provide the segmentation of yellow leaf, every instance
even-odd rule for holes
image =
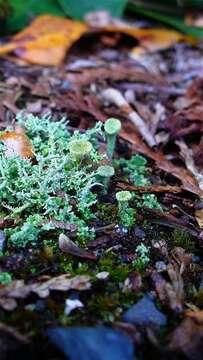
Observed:
[[[192,37],[187,35],[181,34],[181,33],[174,30],[160,29],[152,29],[150,28],[144,29],[125,27],[127,28],[122,28],[111,26],[105,28],[105,30],[113,32],[117,32],[119,31],[126,34],[131,36],[139,41],[140,45],[141,45],[146,49],[149,51],[155,51],[167,48],[180,41],[186,41],[194,43],[197,41]],[[137,47],[134,48],[137,49]],[[133,49],[132,52],[134,51]]]
[[[80,22],[49,15],[43,15],[38,17],[25,29],[14,36],[9,44],[0,47],[0,55],[6,54],[9,52],[14,51],[22,59],[35,64],[52,66],[59,65],[64,58],[67,50],[72,46],[74,42],[80,38],[88,29],[88,26]]]

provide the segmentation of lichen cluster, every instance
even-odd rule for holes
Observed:
[[[10,219],[15,218],[16,224],[16,228],[7,228],[7,233],[10,241],[20,246],[24,246],[28,243],[36,244],[36,243],[43,231],[51,230],[53,221],[66,222],[75,223],[78,229],[77,234],[78,238],[82,241],[91,235],[91,230],[87,227],[86,221],[94,217],[93,212],[89,209],[96,203],[96,194],[91,191],[97,183],[96,173],[96,169],[102,157],[95,148],[91,147],[89,155],[90,160],[82,162],[76,160],[74,155],[69,150],[70,145],[79,141],[94,142],[93,138],[101,132],[101,125],[97,124],[95,128],[86,132],[85,134],[81,134],[77,131],[73,134],[69,134],[64,120],[57,122],[51,122],[48,115],[40,119],[31,115],[24,118],[20,114],[18,118],[18,123],[23,123],[26,133],[31,140],[34,148],[36,158],[34,163],[29,159],[23,159],[18,157],[6,158],[3,144],[1,144],[0,155],[0,205],[1,217],[6,217]]]
[[[46,234],[59,228],[56,223],[62,224],[72,223],[76,228],[74,236],[76,241],[83,244],[94,237],[93,223],[100,219],[100,210],[102,206],[102,195],[108,195],[109,186],[116,173],[121,173],[124,179],[132,183],[144,185],[149,184],[146,168],[146,160],[142,157],[137,155],[128,160],[122,158],[118,160],[113,159],[114,148],[116,143],[116,136],[120,129],[121,125],[120,121],[115,119],[109,119],[104,127],[105,135],[103,132],[101,123],[97,123],[95,127],[83,133],[77,131],[70,133],[67,129],[67,125],[65,120],[53,122],[48,115],[40,119],[31,115],[24,116],[21,112],[17,118],[17,123],[25,128],[25,132],[32,144],[35,157],[31,159],[15,156],[7,158],[4,144],[0,142],[0,216],[10,224],[13,219],[14,226],[6,226],[5,232],[9,243],[19,247],[38,245],[40,239],[46,240]],[[136,221],[136,208],[147,203],[148,207],[160,207],[154,195],[146,194],[142,198],[127,191],[116,192],[114,188],[113,195],[115,204],[114,221],[123,226],[130,229]],[[107,154],[101,154],[98,150],[98,136],[106,137],[107,143]],[[111,132],[114,125],[115,134]],[[109,140],[114,136],[113,142]],[[109,156],[109,143],[111,150]],[[128,195],[126,200],[124,195]]]

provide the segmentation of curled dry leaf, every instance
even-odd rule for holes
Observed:
[[[176,266],[176,264],[169,263],[167,267],[167,272],[169,276],[170,280],[170,282],[166,281],[163,276],[159,273],[155,272],[152,273],[152,280],[154,284],[155,288],[156,291],[161,302],[173,310],[177,312],[181,312],[183,308],[184,292],[184,285],[182,277],[178,266]]]
[[[72,289],[77,290],[89,290],[91,286],[90,277],[86,275],[80,275],[73,277],[70,276],[70,274],[64,274],[59,276],[51,278],[52,279],[46,277],[46,281],[42,279],[35,283],[26,285],[23,280],[17,280],[13,282],[7,286],[1,287],[0,292],[0,306],[7,310],[14,310],[14,303],[11,302],[12,299],[23,299],[29,296],[33,292],[37,294],[40,298],[44,298],[49,296],[51,290],[60,291],[67,291]],[[9,303],[10,307],[6,308],[6,298]],[[13,303],[13,307],[11,306]]]
[[[7,131],[0,135],[0,141],[4,144],[6,148],[5,153],[6,157],[13,157],[17,156],[23,158],[34,158],[34,152],[33,147],[31,142],[21,127],[19,127],[15,129],[17,130],[11,131]]]
[[[60,234],[59,239],[59,247],[62,252],[78,257],[80,257],[89,260],[95,260],[97,259],[96,256],[88,252],[83,249],[78,247],[69,237],[63,234]]]

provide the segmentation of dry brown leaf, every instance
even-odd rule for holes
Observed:
[[[79,247],[67,236],[64,234],[60,234],[58,244],[59,242],[59,247],[62,252],[78,257],[89,260],[95,260],[97,259],[95,255],[90,253]]]
[[[158,296],[161,302],[173,310],[178,312],[182,311],[183,307],[184,291],[183,286],[184,288],[183,280],[181,274],[179,270],[179,267],[174,264],[169,263],[167,266],[167,272],[169,276],[170,280],[170,282],[166,281],[162,275],[156,272],[152,273],[152,279]]]
[[[201,310],[199,311],[187,311],[185,314],[185,316],[191,318],[195,320],[199,323],[203,324],[203,311]]]
[[[195,211],[195,216],[198,224],[201,229],[203,229],[203,209],[199,209]]]
[[[170,339],[168,347],[169,350],[184,354],[186,359],[195,360],[201,360],[202,358],[202,347],[203,329],[203,325],[201,324],[196,323],[192,318],[187,318],[182,321],[182,322],[173,332],[170,336]]]
[[[123,190],[127,190],[132,191],[143,193],[159,193],[164,192],[179,193],[183,191],[181,187],[177,186],[163,185],[155,184],[144,186],[137,186],[126,183],[120,182],[119,182],[115,185],[119,188]]]
[[[18,156],[22,158],[33,158],[34,156],[34,152],[31,141],[29,139],[24,132],[23,128],[18,127],[15,131],[7,131],[0,135],[0,139],[4,144],[6,148],[5,152],[5,156],[9,158],[9,157],[13,157]]]
[[[0,54],[3,55],[8,53],[14,51],[17,56],[28,62],[37,64],[55,66],[59,65],[64,58],[66,52],[73,44],[77,40],[88,30],[88,26],[83,23],[50,15],[43,15],[36,18],[27,28],[20,32],[12,38],[10,43],[0,47]]]
[[[21,299],[25,298],[31,294],[32,292],[36,293],[39,297],[44,298],[49,296],[51,290],[60,291],[67,291],[71,289],[78,290],[86,290],[90,289],[91,285],[90,280],[90,276],[84,275],[80,275],[73,277],[70,276],[70,274],[63,274],[56,277],[51,278],[47,277],[45,279],[41,279],[35,283],[26,285],[23,280],[17,280],[13,282],[7,286],[2,286],[0,289],[0,306],[7,310],[13,310],[15,304],[12,301],[12,299]],[[7,308],[6,302],[6,298],[10,305]]]
[[[156,162],[157,167],[169,173],[180,180],[182,184],[183,189],[191,192],[197,195],[202,196],[202,192],[198,185],[196,180],[190,173],[190,172],[182,167],[175,166],[173,163],[166,159],[166,158],[161,152],[150,149],[135,132],[131,124],[124,125],[123,129],[120,134],[122,138],[132,143],[134,150],[135,150],[152,159]]]

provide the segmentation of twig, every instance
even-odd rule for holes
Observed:
[[[135,110],[132,109],[123,96],[119,91],[113,88],[109,88],[101,92],[101,94],[102,98],[107,101],[114,104],[120,108],[128,117],[130,121],[134,124],[138,131],[142,136],[150,147],[152,147],[156,145],[156,141],[155,140],[144,121]]]
[[[120,89],[126,90],[130,89],[131,90],[139,91],[149,93],[154,93],[161,92],[161,94],[174,95],[185,95],[186,91],[185,89],[172,87],[172,86],[167,87],[165,86],[155,85],[139,83],[122,82],[122,83],[117,84]]]

